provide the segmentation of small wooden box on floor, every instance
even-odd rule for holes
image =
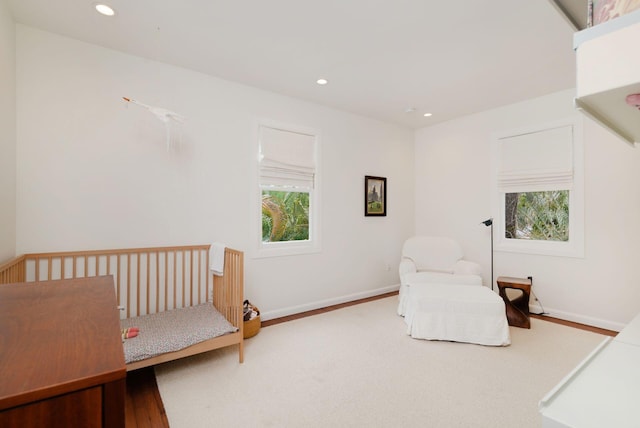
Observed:
[[[497,282],[499,290],[499,294],[503,299],[505,304],[507,319],[510,326],[525,328],[529,329],[531,327],[530,322],[529,303],[531,287],[531,280],[527,278],[498,277]],[[511,301],[506,294],[506,289],[514,289],[519,290],[523,293]]]
[[[110,275],[101,277],[0,285],[0,328],[2,342],[0,352],[0,426],[4,428],[53,427],[124,427],[124,404],[126,372],[113,279]]]

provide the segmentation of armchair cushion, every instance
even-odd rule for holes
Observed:
[[[482,286],[482,279],[479,275],[469,274],[450,274],[435,272],[417,272],[415,273],[407,274],[405,277],[407,286],[425,284],[446,284],[469,285],[475,285]]]
[[[458,275],[476,275],[481,276],[482,272],[479,264],[474,262],[463,260],[459,260],[456,264],[454,268],[453,274]]]

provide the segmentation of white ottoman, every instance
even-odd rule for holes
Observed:
[[[406,311],[406,306],[408,300],[410,284],[416,284],[420,285],[429,284],[446,284],[469,285],[475,285],[482,286],[482,279],[479,275],[471,274],[455,274],[440,272],[422,271],[404,274],[399,291],[399,297],[398,314],[404,316]]]
[[[411,337],[419,339],[454,341],[496,346],[505,346],[510,344],[510,337],[504,302],[498,295],[488,288],[483,286],[448,284],[410,284],[406,303],[405,320],[408,327],[407,332]]]

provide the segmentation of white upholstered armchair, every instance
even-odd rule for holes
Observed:
[[[444,237],[416,236],[408,239],[403,245],[402,256],[399,267],[400,283],[398,314],[405,315],[409,284],[431,283],[436,284],[482,285],[481,268],[479,264],[474,262],[463,260],[463,251],[459,244],[453,239]]]

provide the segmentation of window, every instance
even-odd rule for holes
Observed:
[[[551,191],[512,193],[505,193],[505,239],[518,239],[558,241],[569,241],[569,190],[555,190]]]
[[[496,224],[496,250],[552,255],[582,257],[584,252],[584,237],[583,166],[581,128],[577,121],[565,121],[543,126],[494,136],[494,199],[499,220]]]
[[[261,124],[259,128],[259,154],[260,226],[259,255],[281,255],[307,253],[319,250],[318,217],[319,194],[318,190],[318,179],[317,138],[315,133],[277,126]]]
[[[304,241],[309,239],[309,191],[282,191],[262,189],[262,242]]]

